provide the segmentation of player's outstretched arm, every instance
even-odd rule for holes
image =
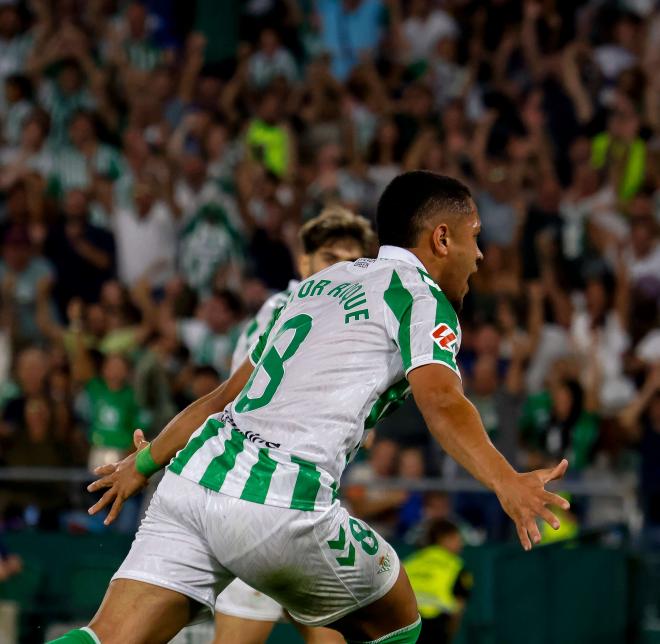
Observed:
[[[519,539],[524,549],[528,550],[542,539],[535,518],[540,517],[556,530],[560,524],[559,519],[545,506],[554,505],[567,510],[570,506],[566,500],[545,490],[545,485],[550,481],[561,478],[569,465],[565,459],[556,467],[525,473],[517,473],[491,442],[486,433],[477,410],[465,396],[460,379],[450,368],[436,364],[428,364],[409,371],[408,378],[416,402],[431,432],[446,452],[488,488],[495,492],[504,510],[515,523]]]
[[[87,487],[90,492],[108,488],[99,501],[89,509],[89,514],[95,514],[112,503],[110,511],[104,522],[107,526],[117,517],[125,500],[147,485],[148,477],[136,468],[137,455],[148,448],[155,469],[165,466],[174,455],[185,446],[193,433],[209,416],[222,410],[238,395],[247,382],[253,370],[252,364],[247,359],[242,366],[226,381],[212,392],[192,403],[171,420],[150,444],[145,441],[142,433],[139,429],[134,436],[136,451],[120,462],[96,468],[95,474],[101,477]]]

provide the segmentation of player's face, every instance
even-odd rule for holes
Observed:
[[[466,218],[460,218],[451,228],[448,238],[446,262],[446,267],[443,272],[440,285],[450,301],[456,308],[460,309],[464,298],[469,289],[468,281],[471,275],[477,271],[479,262],[484,258],[478,246],[477,239],[481,229],[481,223],[475,205],[472,203],[472,213]]]
[[[300,269],[301,277],[304,279],[319,271],[342,261],[354,261],[364,255],[364,250],[360,244],[355,240],[351,238],[344,238],[342,239],[334,240],[322,246],[313,253],[302,256],[300,262]]]

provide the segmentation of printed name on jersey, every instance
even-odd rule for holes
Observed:
[[[454,355],[457,341],[457,337],[453,330],[445,323],[440,323],[431,333],[431,335],[438,346],[443,350],[450,352]]]

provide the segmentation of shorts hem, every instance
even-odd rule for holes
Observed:
[[[286,609],[293,619],[300,624],[313,627],[320,626],[327,626],[341,618],[355,611],[376,601],[381,598],[389,592],[399,577],[401,564],[397,555],[397,566],[388,583],[367,597],[353,605],[340,610],[329,616],[309,620],[300,618],[293,612],[288,609]]]
[[[233,617],[263,622],[273,622],[277,623],[281,621],[284,616],[284,609],[282,608],[277,616],[265,616],[262,614],[258,615],[247,609],[246,610],[236,609],[232,607],[216,607],[214,612]]]
[[[125,579],[144,582],[163,588],[178,592],[208,608],[213,613],[214,611],[215,601],[211,601],[207,598],[205,598],[198,594],[190,591],[190,589],[177,583],[173,583],[162,579],[142,572],[132,571],[119,571],[113,575],[111,581],[118,579]]]

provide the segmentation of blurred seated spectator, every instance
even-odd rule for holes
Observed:
[[[67,307],[72,298],[80,296],[85,303],[98,302],[102,284],[113,277],[115,264],[115,246],[113,236],[108,232],[89,223],[89,206],[86,194],[81,189],[72,189],[65,194],[62,208],[63,220],[51,227],[44,243],[43,252],[55,268],[56,278],[53,289],[53,296],[57,304],[60,317],[64,318]]]
[[[117,246],[117,271],[122,282],[130,287],[142,280],[146,280],[152,288],[162,288],[174,274],[176,257],[175,217],[166,202],[159,200],[153,181],[139,181],[133,187],[133,203],[119,209],[113,216],[112,226]]]
[[[54,426],[55,420],[52,406],[49,400],[42,396],[26,398],[20,424],[10,443],[6,456],[6,464],[10,467],[48,467],[60,468],[71,465],[69,447],[67,443],[58,439]],[[57,529],[59,512],[66,507],[67,492],[65,483],[50,483],[48,490],[48,494],[44,494],[43,485],[38,482],[12,482],[4,487],[0,500],[1,509],[0,513],[9,521],[11,517],[47,529]]]
[[[164,315],[161,325],[161,330],[167,337],[174,338],[189,351],[193,363],[198,366],[211,365],[224,380],[229,374],[232,354],[241,331],[241,322],[243,318],[243,307],[240,298],[229,290],[220,290],[214,292],[199,305],[195,317],[178,320],[174,319],[172,310],[164,309]]]
[[[13,142],[0,150],[0,165],[3,171],[0,181],[0,186],[5,190],[32,173],[36,173],[45,184],[46,178],[52,176],[54,160],[53,150],[47,146],[47,140],[50,124],[49,114],[36,107],[21,122],[20,136]]]
[[[292,133],[288,125],[283,119],[283,111],[282,102],[278,93],[275,89],[271,88],[264,91],[260,96],[256,111],[256,116],[249,122],[245,135],[245,144],[252,158],[261,163],[270,171],[280,178],[291,176],[295,168],[294,142]]]
[[[0,446],[4,446],[3,453],[24,422],[26,401],[30,398],[38,398],[46,395],[46,380],[48,373],[48,361],[45,352],[36,347],[29,347],[22,350],[16,357],[14,369],[14,380],[6,385],[6,390],[3,394],[2,415],[2,420],[0,424]]]
[[[40,290],[49,293],[52,286],[54,273],[52,266],[47,260],[37,254],[25,227],[14,225],[5,231],[0,262],[0,289],[4,311],[9,321],[12,335],[17,344],[39,341],[41,336],[37,323],[37,303]],[[47,295],[49,301],[51,296]]]
[[[457,525],[446,519],[439,519],[429,524],[427,541],[428,545],[410,556],[402,562],[416,597],[422,621],[422,630],[418,643],[423,644],[449,644],[459,629],[462,619],[473,585],[472,575],[466,569],[461,556],[463,548],[463,540]]]
[[[135,392],[130,383],[130,365],[124,356],[111,354],[104,358],[100,370],[100,374],[82,382],[83,388],[77,404],[80,413],[87,423],[90,447],[88,467],[91,471],[96,467],[121,460],[133,447],[133,431],[144,424],[145,419],[142,415],[135,398]]]
[[[561,364],[556,364],[547,389],[539,393],[530,395],[525,401],[520,419],[521,440],[528,452],[527,470],[542,467],[561,458],[567,458],[573,471],[579,472],[591,462],[599,436],[598,400],[596,387],[598,383],[594,380],[586,391],[564,365],[565,373],[561,374]]]
[[[643,185],[647,161],[647,144],[640,136],[641,120],[637,110],[630,98],[620,93],[615,98],[605,131],[593,138],[591,163],[596,169],[605,171],[609,176],[611,184],[616,188],[619,198],[625,202],[630,200]]]
[[[421,448],[412,446],[401,449],[398,459],[398,466],[397,477],[404,480],[413,482],[425,479],[427,469],[423,452]],[[421,491],[412,490],[408,492],[408,496],[399,509],[399,517],[396,535],[401,536],[406,534],[410,528],[419,523],[423,515],[423,495]]]
[[[18,75],[13,75],[6,78],[5,82],[4,93],[7,104],[7,110],[2,135],[5,143],[9,145],[17,145],[21,137],[21,132],[25,121],[28,117],[33,109],[32,98],[33,89],[30,80],[26,76]]]
[[[289,83],[293,83],[297,77],[297,71],[295,61],[291,53],[281,45],[278,33],[274,29],[265,27],[259,35],[259,47],[250,57],[248,63],[248,72],[250,84],[257,89],[262,89],[266,87],[277,78],[283,78]]]
[[[91,112],[77,111],[73,115],[68,126],[69,144],[56,149],[50,188],[57,195],[62,195],[73,189],[87,190],[91,188],[96,174],[109,177],[113,181],[117,180],[123,172],[124,161],[116,148],[100,141],[97,132],[97,127],[94,116]]]

